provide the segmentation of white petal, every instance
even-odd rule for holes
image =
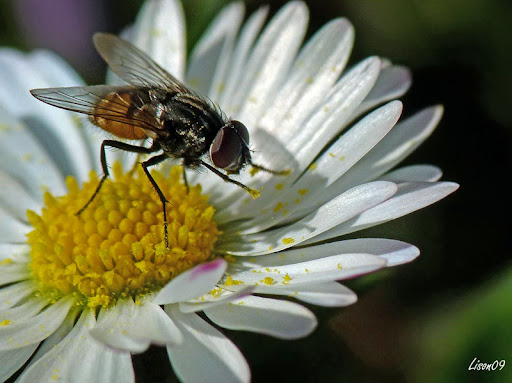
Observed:
[[[108,383],[112,382],[127,383],[135,381],[134,373],[129,352],[116,351],[106,347],[92,338],[88,333],[95,323],[94,314],[90,311],[86,311],[81,316],[71,332],[64,339],[28,368],[20,377],[20,383],[59,381],[79,383],[100,382]]]
[[[380,104],[400,97],[407,92],[411,85],[412,80],[410,71],[408,68],[400,66],[387,66],[382,69],[377,80],[377,81],[371,91],[355,112],[353,118],[360,116]]]
[[[167,304],[184,301],[198,297],[205,294],[211,290],[223,275],[227,267],[227,262],[220,258],[211,262],[201,264],[177,276],[162,289],[152,301],[156,304]]]
[[[246,361],[236,346],[219,331],[195,314],[185,314],[180,312],[176,305],[169,305],[165,307],[169,316],[175,320],[184,336],[184,340],[181,344],[167,347],[172,366],[181,381],[198,383],[207,382],[250,382],[250,371]]]
[[[437,181],[442,177],[442,173],[441,169],[435,166],[431,165],[412,165],[401,168],[395,170],[386,174],[379,178],[380,180],[384,180],[397,183],[412,182],[433,182]]]
[[[3,185],[0,189],[0,206],[2,206],[18,220],[26,222],[27,220],[27,216],[26,211],[29,210],[39,212],[40,208],[40,204],[31,196],[27,192],[25,188],[14,178],[2,169],[0,169],[0,185]]]
[[[0,265],[0,286],[15,282],[26,280],[30,277],[30,271],[26,262],[11,262],[10,259],[5,259]],[[1,224],[2,215],[0,210],[0,222]],[[0,231],[1,233],[1,226]]]
[[[349,130],[339,139],[332,144],[315,162],[315,168],[310,167],[300,179],[290,188],[282,188],[277,201],[275,195],[273,200],[287,207],[280,210],[271,209],[265,214],[261,214],[254,219],[247,222],[245,233],[252,233],[263,230],[276,225],[285,220],[296,220],[329,201],[323,198],[323,190],[346,172],[361,158],[377,144],[391,129],[395,124],[400,116],[402,109],[402,103],[395,101],[386,105],[367,116]],[[242,226],[236,229],[242,232]]]
[[[33,68],[36,68],[47,83],[54,87],[85,86],[86,84],[82,78],[78,74],[64,59],[51,51],[43,50],[35,50],[28,55],[27,59]]]
[[[306,6],[300,2],[290,2],[279,10],[269,23],[256,43],[246,66],[245,75],[234,94],[230,104],[226,105],[225,112],[237,119],[243,121],[245,125],[250,127],[255,126],[258,119],[272,101],[280,84],[287,73],[301,43],[307,26],[308,14]]]
[[[4,326],[0,326],[0,351],[18,348],[42,341],[52,334],[58,328],[65,318],[74,301],[72,298],[63,298],[50,306],[39,314],[24,321],[23,320],[10,324]]]
[[[32,227],[16,218],[7,211],[4,206],[0,205],[0,238],[2,238],[2,241],[6,243],[26,243],[26,234],[32,230]]]
[[[0,262],[4,260],[9,259],[12,261],[20,263],[29,261],[30,246],[25,243],[20,244],[4,243],[0,243]]]
[[[138,47],[147,53],[159,64],[178,79],[183,81],[185,70],[185,51],[186,53],[185,21],[182,7],[180,2],[175,0],[162,0],[158,1],[146,1],[139,13],[135,24],[131,33],[132,42]]]
[[[240,82],[246,76],[245,67],[249,53],[252,48],[257,37],[262,28],[268,13],[268,7],[261,7],[249,17],[249,18],[244,24],[241,30],[235,47],[232,54],[229,73],[226,73],[224,92],[219,94],[219,99],[216,100],[223,110],[227,112],[227,105],[229,103]]]
[[[268,107],[258,126],[266,130],[282,142],[286,142],[292,139],[301,128],[307,116],[311,114],[323,102],[344,68],[352,47],[354,36],[353,26],[345,19],[336,19],[323,26],[307,43],[298,55],[285,83],[281,86],[274,103]]]
[[[221,304],[225,304],[233,301],[248,295],[254,290],[254,286],[242,286],[244,287],[236,291],[230,291],[225,289],[221,289],[221,291],[212,295],[211,293],[203,295],[203,297],[197,298],[191,301],[185,302],[180,302],[179,305],[180,311],[184,313],[188,313],[201,311],[207,308],[213,307]]]
[[[2,49],[0,55],[0,104],[22,122],[31,128],[32,133],[64,174],[72,174],[80,178],[86,177],[91,158],[83,136],[79,129],[79,125],[73,118],[71,113],[45,104],[36,99],[30,94],[29,90],[36,88],[54,87],[59,85],[50,82],[53,77],[46,78],[46,73],[52,70],[47,68],[54,65],[54,59],[50,59],[49,53],[44,60],[40,58],[34,60],[35,55],[25,55],[14,50]],[[29,147],[26,147],[24,153],[32,153]],[[63,66],[62,61],[57,70],[61,70]],[[44,64],[44,69],[39,68],[40,64]],[[73,71],[70,69],[66,69],[64,73]],[[82,85],[79,83],[67,85]],[[38,159],[35,154],[33,159]]]
[[[389,267],[395,266],[410,262],[418,257],[420,253],[419,249],[415,246],[404,242],[392,240],[384,239],[367,239],[367,243],[373,243],[379,250],[375,253],[380,257],[386,259],[388,268]]]
[[[258,172],[253,178],[248,171],[241,174],[239,180],[244,184],[259,189],[263,187],[264,191],[262,197],[248,205],[245,191],[234,188],[227,192],[228,197],[221,201],[216,202],[216,206],[219,210],[228,209],[229,216],[235,216],[240,217],[244,214],[248,214],[248,206],[257,211],[268,206],[268,201],[273,197],[273,193],[267,190],[273,191],[277,183],[293,182],[306,169],[329,141],[342,131],[351,114],[370,90],[377,78],[380,68],[380,60],[374,56],[360,63],[348,73],[342,77],[325,99],[326,100],[301,128],[291,141],[281,142],[269,138],[269,134],[261,129],[251,132],[251,140],[257,148],[257,143],[260,138],[266,151],[273,154],[269,156],[263,156],[258,159],[259,163],[271,169],[282,169],[284,163],[287,168],[295,170],[287,177],[279,177],[271,176],[263,172]],[[219,214],[220,223],[227,219]]]
[[[35,284],[31,281],[23,281],[25,282],[16,283],[0,289],[0,310],[5,310],[16,305],[19,302],[30,295],[35,289]]]
[[[394,101],[378,109],[361,120],[332,145],[316,160],[314,169],[309,169],[289,191],[293,196],[300,199],[297,209],[287,217],[283,217],[291,220],[302,217],[306,213],[329,201],[330,194],[324,195],[324,190],[342,177],[348,171],[376,145],[381,141],[397,122],[402,112],[402,102]],[[302,191],[309,191],[304,197],[299,193]]]
[[[329,253],[339,254],[348,253],[365,253],[375,255],[386,260],[388,267],[410,262],[419,256],[420,252],[416,246],[398,240],[377,238],[361,238],[357,239],[346,240],[319,245],[302,249],[294,249],[288,252],[284,252],[282,262],[290,263],[300,259],[315,259]],[[258,257],[257,264],[262,263]],[[264,263],[270,263],[270,258]],[[300,255],[305,253],[305,257]],[[271,257],[269,255],[264,257]]]
[[[267,284],[277,288],[285,288],[289,285],[294,284],[318,283],[352,278],[375,271],[386,266],[386,260],[377,256],[368,254],[354,253],[356,254],[344,254],[334,255],[322,258],[278,266],[257,268],[230,274],[233,280],[240,281],[247,285],[258,285]],[[303,251],[307,254],[307,248]]]
[[[64,194],[66,190],[61,173],[47,153],[41,145],[39,141],[35,139],[26,126],[11,116],[7,111],[0,107],[0,126],[4,127],[0,131],[0,161],[4,164],[3,169],[17,179],[30,194],[38,201],[42,201],[42,197],[46,187],[54,193],[59,194]]]
[[[39,313],[47,304],[47,302],[37,298],[34,299],[31,299],[24,302],[20,305],[11,308],[7,310],[2,310],[0,313],[0,323],[6,321],[9,323],[15,323],[26,320],[33,317]]]
[[[311,117],[300,132],[285,148],[293,153],[299,162],[299,169],[305,169],[331,139],[342,131],[346,123],[355,109],[368,93],[375,82],[379,73],[380,67],[380,60],[374,57],[370,57],[359,64],[343,76],[326,98],[326,102],[318,108],[318,112]]]
[[[305,247],[288,249],[284,251],[277,253],[263,255],[248,259],[245,257],[238,257],[235,262],[230,264],[226,274],[233,275],[242,271],[251,271],[257,269],[266,270],[267,268],[272,269],[276,267],[290,265],[323,258],[335,255],[346,254],[371,254],[383,258],[388,261],[387,266],[391,266],[412,261],[419,255],[419,249],[413,245],[400,241],[390,239],[370,238],[355,239],[339,241]]]
[[[353,226],[366,227],[400,217],[434,203],[442,199],[457,190],[458,185],[450,182],[424,183],[417,182],[399,184],[398,192],[389,200],[382,204],[363,213],[354,220]]]
[[[357,231],[395,219],[432,204],[444,198],[459,188],[457,184],[449,182],[426,183],[418,182],[399,184],[399,190],[396,195],[387,201],[380,205],[368,210],[346,222],[323,233],[309,243],[322,241],[326,239],[343,235]]]
[[[242,330],[254,332],[272,336],[283,339],[295,339],[307,336],[316,328],[317,322],[316,318],[313,313],[301,305],[287,301],[253,296],[249,296],[235,302],[205,310],[205,314],[216,324],[222,327],[233,330]]]
[[[90,334],[92,338],[110,347],[120,351],[128,351],[134,353],[139,353],[148,349],[150,345],[149,340],[137,339],[127,335],[124,331],[125,326],[131,326],[133,318],[133,313],[134,309],[133,304],[128,305],[126,302],[118,302],[115,307],[108,309],[102,309],[98,317],[97,329],[91,329]]]
[[[400,122],[388,133],[384,139],[337,181],[329,188],[325,192],[326,195],[336,195],[341,191],[361,183],[367,182],[380,176],[395,166],[404,159],[418,147],[425,139],[429,137],[437,125],[443,113],[443,108],[439,106],[425,109],[410,117]]]
[[[325,181],[326,187],[343,175],[349,169],[361,158],[383,139],[389,131],[393,128],[400,117],[403,109],[403,104],[399,101],[394,101],[387,104],[368,115],[350,129],[339,139],[328,148],[326,153],[322,154],[315,162],[314,170],[307,173],[299,180],[301,187],[311,189],[312,182],[306,183],[307,178],[320,179]],[[311,173],[313,177],[308,177]]]
[[[259,285],[254,292],[262,294],[274,294],[286,296],[311,304],[328,307],[340,307],[349,305],[355,303],[357,300],[357,295],[351,290],[337,282],[332,281],[315,284],[297,285],[287,288],[275,288],[272,286]]]
[[[10,376],[20,369],[31,356],[34,352],[37,347],[38,347],[39,343],[35,343],[27,346],[12,350],[0,351],[0,366],[2,366],[0,369],[0,381],[3,382],[7,380]]]
[[[231,59],[231,55],[236,36],[244,15],[244,7],[243,3],[237,2],[228,5],[218,14],[204,33],[192,52],[187,72],[187,84],[201,94],[206,95],[213,100],[217,100],[224,84],[222,82],[229,67]]]
[[[38,106],[43,107],[50,113],[57,113],[60,118],[58,124],[48,120],[44,125],[45,130],[41,130],[41,125],[32,126],[39,133],[38,138],[48,147],[56,147],[57,142],[61,142],[59,151],[65,152],[66,156],[61,153],[51,152],[53,158],[59,159],[65,157],[65,159],[59,162],[64,174],[73,174],[80,182],[88,179],[89,172],[93,166],[94,162],[99,162],[95,159],[97,151],[90,151],[95,146],[91,145],[91,134],[83,127],[82,121],[89,121],[84,117],[54,108],[39,102]],[[76,72],[59,56],[51,52],[43,50],[36,50],[29,55],[27,59],[33,68],[40,72],[48,87],[82,86],[86,84]],[[72,165],[62,163],[68,160],[72,161]],[[36,87],[33,83],[32,88]],[[37,86],[42,87],[43,84]]]
[[[81,313],[81,309],[77,308],[72,308],[68,314],[65,319],[56,331],[52,333],[49,337],[42,342],[36,353],[30,362],[27,368],[38,361],[42,357],[48,352],[56,347],[73,329],[77,320],[78,315]]]
[[[151,343],[159,344],[178,343],[181,341],[181,334],[174,323],[163,311],[160,307],[146,300],[137,305],[130,299],[128,299],[117,303],[115,307],[101,310],[97,325],[90,332],[91,336],[99,341],[117,349],[135,352],[141,352],[148,348]]]
[[[247,242],[242,245],[237,241],[233,240],[227,243],[219,244],[218,249],[222,251],[226,251],[235,255],[243,255],[247,256],[279,251],[295,245],[314,237],[331,228],[372,207],[380,204],[396,193],[397,188],[396,184],[379,181],[362,185],[352,189],[330,201],[314,212],[293,224],[273,231],[244,236]]]

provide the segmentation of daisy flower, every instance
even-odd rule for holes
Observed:
[[[113,150],[107,155],[113,171],[93,202],[79,215],[74,214],[88,201],[98,182],[100,143],[105,136],[72,113],[46,105],[30,97],[30,88],[85,85],[61,59],[44,50],[26,54],[5,48],[0,51],[0,185],[0,381],[5,381],[24,366],[17,382],[134,382],[131,354],[145,351],[152,344],[165,346],[174,370],[181,381],[250,381],[250,371],[245,358],[220,329],[249,331],[291,340],[311,334],[318,322],[312,312],[299,303],[337,307],[355,303],[356,295],[337,281],[408,262],[420,255],[415,246],[392,239],[358,238],[352,233],[394,219],[434,203],[458,189],[455,183],[439,182],[441,170],[429,164],[394,168],[432,133],[441,116],[442,107],[433,106],[398,122],[403,108],[399,98],[411,84],[408,70],[373,56],[346,69],[355,33],[346,19],[333,19],[303,44],[309,13],[303,2],[288,2],[265,26],[267,7],[258,10],[244,21],[244,4],[231,3],[216,17],[185,63],[184,17],[179,2],[170,0],[147,1],[135,23],[123,35],[184,83],[215,102],[228,117],[241,121],[249,128],[254,161],[272,169],[291,169],[285,177],[246,169],[236,180],[262,193],[255,201],[243,190],[206,171],[188,172],[189,189],[181,182],[181,170],[169,161],[151,173],[170,203],[167,211],[169,247],[164,245],[162,208],[155,192],[132,155]]]

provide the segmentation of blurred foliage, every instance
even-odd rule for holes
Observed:
[[[411,364],[412,380],[420,383],[433,382],[449,383],[454,382],[512,382],[512,329],[509,322],[512,317],[512,306],[510,300],[512,293],[512,268],[509,267],[482,287],[469,292],[462,297],[454,297],[449,301],[443,298],[442,307],[438,307],[420,320],[417,343],[419,348],[417,356]],[[502,370],[488,371],[468,370],[470,366],[475,366],[477,362],[471,364],[475,358],[483,363],[491,364],[495,361],[505,360],[506,364]]]

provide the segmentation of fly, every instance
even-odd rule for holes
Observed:
[[[77,216],[86,209],[99,193],[102,185],[109,175],[105,148],[110,147],[135,153],[155,155],[140,164],[163,205],[165,242],[168,248],[166,198],[147,168],[158,164],[169,158],[181,159],[183,169],[203,166],[227,182],[235,184],[248,192],[256,199],[260,193],[229,177],[230,174],[238,174],[245,166],[250,165],[257,169],[283,176],[288,171],[275,171],[253,163],[251,159],[248,130],[241,122],[229,119],[218,107],[187,87],[155,62],[143,52],[128,42],[110,34],[96,33],[93,38],[96,49],[114,73],[125,81],[128,85],[114,86],[105,85],[34,89],[30,93],[39,100],[56,107],[88,115],[93,124],[119,138],[131,140],[152,139],[150,147],[139,146],[115,140],[107,139],[102,142],[100,156],[103,175],[95,191],[86,204],[78,211]],[[202,159],[208,153],[211,164]],[[184,171],[184,181],[188,188]]]

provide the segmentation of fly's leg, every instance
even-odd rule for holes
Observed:
[[[287,169],[286,170],[278,171],[267,168],[261,165],[255,164],[251,162],[248,163],[254,168],[254,169],[264,171],[275,175],[279,175],[282,176],[287,175],[291,173],[291,170]]]
[[[146,175],[153,187],[157,193],[160,200],[162,204],[163,209],[164,221],[164,236],[166,248],[169,248],[168,233],[168,227],[166,205],[167,201],[163,193],[156,182],[151,175],[148,169],[148,167],[156,165],[169,158],[165,153],[158,155],[151,158],[146,161],[141,163],[143,169]]]
[[[182,168],[183,180],[185,185],[187,189],[187,193],[189,193],[189,185],[187,179],[186,171],[186,167],[185,164],[182,164]]]
[[[101,145],[100,158],[102,168],[103,172],[103,175],[99,183],[90,199],[88,201],[75,215],[79,215],[91,204],[98,194],[105,180],[109,177],[109,173],[108,166],[106,159],[106,147],[110,147],[141,154],[148,154],[160,150],[160,146],[157,142],[153,142],[152,146],[148,148],[145,147],[132,145],[125,143],[113,140],[104,140]]]
[[[208,169],[220,177],[226,182],[232,183],[245,190],[255,199],[259,197],[261,193],[259,191],[250,188],[240,182],[237,181],[230,178],[225,174],[221,172],[214,167],[203,161],[200,161],[201,165],[205,166]]]

